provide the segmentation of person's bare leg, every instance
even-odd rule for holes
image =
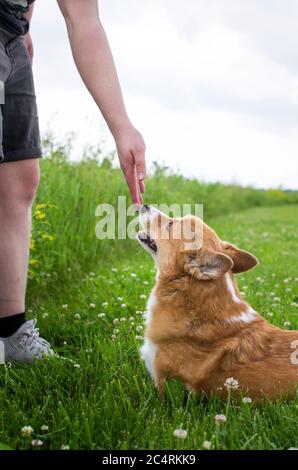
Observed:
[[[0,256],[0,363],[7,361],[11,362],[32,363],[37,359],[42,359],[46,356],[50,356],[54,354],[49,343],[39,336],[39,331],[35,327],[36,319],[26,320],[25,313],[25,298],[28,268],[31,222],[31,207],[39,180],[39,164],[37,158],[23,161],[0,164],[0,233],[1,237]]]
[[[38,159],[4,163],[0,165],[0,245],[0,318],[6,317],[18,314],[25,311],[25,297],[28,267],[31,225],[31,207],[39,180],[39,163]]]

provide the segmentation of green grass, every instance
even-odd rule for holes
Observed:
[[[98,167],[95,162],[85,162],[75,168],[63,161],[42,161],[44,173],[37,203],[46,202],[57,207],[46,207],[46,221],[35,221],[34,234],[37,244],[31,255],[37,262],[32,268],[36,274],[29,284],[28,304],[30,316],[37,318],[42,335],[50,341],[62,357],[37,363],[33,366],[0,366],[0,442],[14,449],[31,449],[31,439],[21,437],[21,428],[27,424],[34,428],[33,437],[44,440],[43,449],[60,449],[64,444],[73,449],[118,449],[147,448],[201,449],[205,440],[211,441],[213,449],[285,449],[298,446],[298,401],[285,400],[277,403],[247,404],[209,400],[185,393],[178,381],[169,383],[165,400],[160,399],[139,357],[143,322],[142,314],[150,291],[154,284],[154,272],[151,258],[133,241],[101,242],[94,237],[94,207],[101,202],[111,201],[116,194],[124,189],[118,170]],[[218,196],[208,195],[207,185],[181,179],[181,185],[172,186],[171,178],[181,178],[162,174],[154,176],[148,183],[146,202],[162,200],[162,188],[166,186],[166,202],[207,202],[207,220],[223,238],[251,251],[259,257],[260,267],[239,277],[239,285],[250,303],[271,322],[279,326],[290,321],[288,328],[298,329],[298,205],[290,204],[289,195],[280,192],[278,200],[265,192],[217,185]],[[54,241],[38,241],[40,228],[56,236]],[[173,430],[181,427],[189,432],[187,438],[181,441],[173,436]],[[221,413],[227,415],[226,425],[216,426],[214,416]],[[42,424],[49,427],[48,433],[40,431]],[[235,201],[237,194],[242,202]]]

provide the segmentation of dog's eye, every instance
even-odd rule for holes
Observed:
[[[166,230],[169,231],[170,231],[171,226],[173,225],[173,221],[170,221],[166,226]]]

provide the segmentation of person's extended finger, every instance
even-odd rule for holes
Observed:
[[[138,182],[136,174],[136,170],[135,166],[132,161],[130,162],[125,164],[122,168],[125,178],[127,182],[131,198],[133,204],[141,204],[142,200],[140,194],[139,182]]]
[[[140,200],[139,204],[142,205],[143,201],[141,187],[141,180],[140,182],[138,178],[137,169],[135,165],[134,164],[135,170],[135,176],[137,187],[139,198],[139,202]]]
[[[141,180],[140,182],[139,180],[139,185],[141,193],[144,193],[145,191],[145,185],[143,180]]]

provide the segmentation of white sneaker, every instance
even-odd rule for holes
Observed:
[[[41,359],[45,356],[53,356],[54,354],[49,343],[44,339],[39,337],[39,332],[37,328],[35,328],[36,319],[27,321],[12,335],[6,338],[0,338],[0,344],[2,341],[2,348],[4,344],[4,356],[5,362],[18,362],[33,363],[35,359]]]

